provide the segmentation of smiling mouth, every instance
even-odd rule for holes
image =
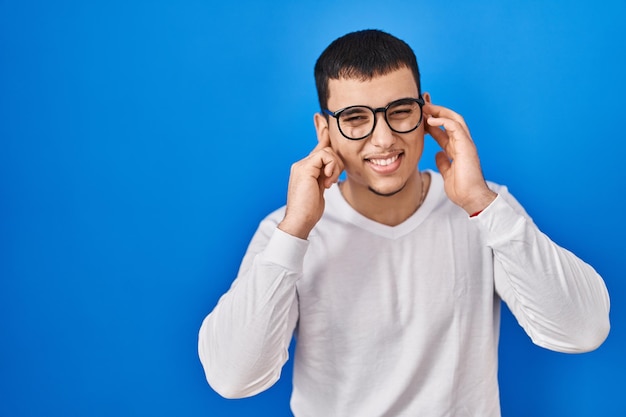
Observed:
[[[388,166],[392,164],[396,161],[397,161],[401,154],[397,154],[387,158],[375,158],[367,159],[367,161],[375,165],[380,166]]]

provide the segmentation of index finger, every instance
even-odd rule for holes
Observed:
[[[328,134],[323,134],[321,138],[318,135],[318,142],[314,149],[309,153],[313,153],[315,152],[328,147],[331,147],[330,139]]]
[[[448,108],[430,103],[426,103],[424,106],[424,113],[426,116],[426,124],[442,126],[447,130],[454,130],[446,120],[454,122],[459,125],[466,135],[470,136],[469,129],[463,117],[459,114]],[[433,121],[429,122],[429,117],[432,117],[439,120],[437,122]]]
[[[463,126],[465,126],[465,121],[461,115],[448,108],[430,103],[425,103],[423,110],[426,115],[428,115],[439,118],[440,117],[451,119],[457,122]]]

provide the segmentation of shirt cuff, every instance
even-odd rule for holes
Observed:
[[[295,272],[302,272],[303,268],[303,261],[310,242],[293,236],[277,228],[276,227],[263,253],[263,257],[264,261],[276,264]]]
[[[491,246],[498,243],[509,240],[513,237],[519,228],[522,227],[526,220],[523,216],[516,212],[499,193],[495,200],[478,215],[470,218],[471,221],[478,225],[486,239],[487,246]]]

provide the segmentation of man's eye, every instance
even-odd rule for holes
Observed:
[[[352,124],[356,124],[369,122],[371,115],[361,110],[353,109],[355,110],[349,110],[342,114],[341,119],[342,123]]]
[[[410,115],[413,111],[414,110],[410,107],[404,107],[400,108],[395,108],[388,112],[388,116],[395,117],[402,117],[408,115]]]
[[[354,122],[362,120],[367,120],[367,115],[363,114],[356,114],[352,115],[349,115],[343,118],[344,121],[349,122]]]

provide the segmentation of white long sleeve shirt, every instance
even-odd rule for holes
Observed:
[[[500,416],[497,376],[500,303],[503,299],[535,344],[560,352],[581,352],[593,350],[603,342],[609,332],[609,296],[601,277],[589,266],[540,232],[505,187],[489,184],[499,197],[478,216],[471,218],[445,196],[442,177],[431,171],[431,187],[419,211],[396,227],[382,225],[360,215],[343,198],[337,185],[326,191],[326,210],[306,242],[276,229],[284,214],[284,207],[269,215],[261,224],[251,242],[235,282],[204,321],[199,333],[199,355],[209,383],[219,394],[231,398],[252,396],[270,387],[279,378],[294,332],[296,339],[291,407],[295,417],[368,416]]]

